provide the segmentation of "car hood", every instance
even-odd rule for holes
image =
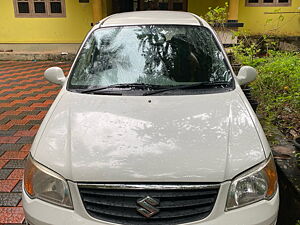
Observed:
[[[60,174],[68,180],[88,182],[220,182],[231,179],[238,174],[264,160],[265,154],[253,122],[242,100],[236,91],[224,93],[212,94],[177,96],[106,96],[73,93],[66,91],[56,103],[52,106],[51,115],[46,118],[36,138],[33,151],[34,159]]]

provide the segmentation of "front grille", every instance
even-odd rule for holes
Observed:
[[[85,208],[89,215],[97,219],[119,224],[142,225],[169,225],[186,223],[201,220],[207,217],[211,212],[214,206],[219,190],[219,185],[182,185],[178,184],[174,185],[122,185],[116,184],[110,185],[78,184],[79,190]],[[153,210],[142,206],[136,202],[145,200],[148,196],[158,205],[150,202],[150,205],[159,211],[149,218],[139,212],[138,209],[141,209],[148,214]]]

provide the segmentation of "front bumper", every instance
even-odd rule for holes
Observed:
[[[192,225],[275,225],[276,223],[279,204],[279,191],[277,191],[276,195],[269,201],[264,200],[244,207],[226,212],[224,211],[230,182],[226,182],[221,185],[218,197],[212,212],[208,217],[203,220],[185,224]],[[22,195],[23,199],[23,206],[26,219],[30,225],[46,225],[50,224],[57,225],[102,225],[110,225],[114,224],[95,219],[88,215],[81,200],[76,183],[69,182],[70,191],[71,191],[74,208],[74,210],[64,208],[36,199],[30,199],[24,191]]]

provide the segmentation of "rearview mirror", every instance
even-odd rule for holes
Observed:
[[[50,67],[52,68],[48,68],[44,73],[45,78],[49,81],[53,83],[63,85],[66,79],[66,76],[65,78],[63,70],[59,67]]]
[[[255,80],[258,73],[257,74],[257,70],[250,66],[243,66],[239,71],[237,78],[238,83],[241,85],[243,85],[251,82]]]

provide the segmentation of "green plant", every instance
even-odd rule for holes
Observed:
[[[276,18],[268,18],[265,23],[264,28],[264,29],[269,32],[267,33],[271,33],[275,34],[282,25],[284,21],[285,18],[284,18],[283,14],[278,14],[280,15]],[[274,13],[279,13],[281,12],[281,8],[274,10]]]
[[[254,98],[259,102],[258,112],[261,116],[261,122],[271,143],[276,139],[273,139],[275,126],[279,128],[282,132],[291,137],[293,133],[300,133],[300,52],[281,52],[277,50],[278,43],[274,37],[270,35],[271,31],[277,30],[285,19],[281,14],[277,19],[267,19],[265,27],[269,27],[265,34],[259,35],[254,37],[245,30],[235,32],[235,36],[238,36],[238,44],[232,48],[235,60],[238,64],[254,66],[257,69],[259,74],[256,81],[252,85]]]
[[[300,53],[296,53],[272,51],[268,56],[261,58],[259,63],[255,64],[258,71],[258,76],[255,82],[252,83],[253,93],[254,97],[259,101],[258,113],[262,116],[262,123],[268,135],[272,136],[272,130],[274,125],[281,129],[282,132],[289,136],[292,129],[299,134],[300,132],[300,59]]]
[[[300,225],[300,220],[297,220],[296,224],[294,225]]]
[[[234,32],[234,37],[238,37],[238,41],[237,45],[231,48],[236,62],[245,65],[249,65],[257,68],[259,75],[257,79],[252,85],[254,98],[258,100],[260,104],[258,112],[262,117],[261,121],[263,126],[270,141],[272,142],[273,132],[275,126],[281,129],[285,134],[289,135],[289,131],[293,129],[296,133],[300,133],[300,75],[300,53],[287,53],[277,51],[278,42],[270,34],[278,29],[284,20],[284,17],[280,14],[277,18],[267,19],[265,25],[266,33],[255,37],[245,30]],[[220,31],[227,29],[224,25],[227,19],[228,2],[224,7],[209,8],[208,13],[203,17],[211,25],[216,27]],[[280,12],[280,9],[275,12]]]
[[[300,153],[296,153],[295,155],[298,167],[299,165],[300,167]],[[299,222],[300,222],[300,221],[299,220]]]
[[[265,30],[265,33],[254,37],[246,30],[241,30],[234,32],[234,37],[238,37],[238,41],[237,45],[232,48],[235,58],[237,62],[246,65],[250,65],[254,67],[265,61],[260,56],[268,56],[272,51],[277,49],[278,42],[271,34],[276,32],[280,27],[281,23],[284,21],[284,17],[281,13],[276,19],[270,18],[267,19],[264,26]],[[273,11],[279,13],[280,9]]]
[[[228,3],[226,1],[225,4],[223,7],[218,6],[215,8],[209,7],[208,9],[210,10],[202,17],[212,26],[224,26],[224,24],[227,20]]]
[[[234,35],[238,37],[238,41],[237,45],[233,46],[232,49],[236,61],[244,65],[256,66],[260,64],[265,61],[263,57],[261,56],[266,56],[270,55],[273,51],[277,49],[278,43],[272,36],[265,34],[258,36],[254,37],[246,31],[242,30],[243,31],[234,32]]]
[[[227,2],[225,2],[224,6],[218,6],[214,8],[210,7],[209,6],[208,11],[206,14],[202,16],[215,30],[217,34],[221,40],[227,37],[228,33],[232,31],[226,27],[226,24],[228,16],[228,6],[229,6]]]

